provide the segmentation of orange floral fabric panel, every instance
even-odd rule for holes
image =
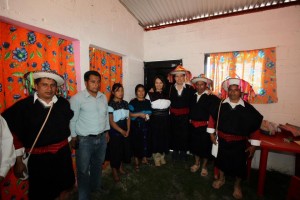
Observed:
[[[31,31],[24,28],[0,22],[0,33],[1,49],[0,72],[1,70],[0,79],[0,112],[3,112],[5,108],[9,107],[17,101],[28,96],[24,92],[24,88],[23,75],[29,71],[42,70],[54,70],[63,76],[67,84],[69,90],[67,95],[69,97],[73,95],[77,92],[73,45],[71,41],[67,41],[59,38]]]
[[[113,54],[97,49],[90,47],[89,50],[90,66],[90,70],[94,70],[99,72],[101,76],[101,87],[100,91],[106,95],[106,96],[108,100],[111,92],[111,89],[114,83],[122,83],[123,76],[122,71],[122,57],[117,55]]]
[[[276,73],[276,48],[265,48],[267,49],[262,49],[246,51],[239,51],[222,53],[218,53],[210,54],[210,64],[207,70],[207,76],[213,80],[214,80],[214,93],[220,96],[221,94],[221,85],[224,80],[229,77],[236,77],[241,78],[250,83],[254,90],[255,94],[254,98],[250,99],[249,103],[264,104],[274,103],[278,102],[277,94]]]

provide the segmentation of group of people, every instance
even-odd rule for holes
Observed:
[[[18,150],[7,152],[6,169],[15,162],[14,171],[16,176],[20,178],[24,176],[24,171],[28,171],[29,177],[29,199],[46,199],[65,198],[74,190],[75,178],[72,166],[70,146],[76,150],[76,159],[77,179],[79,199],[85,200],[90,198],[91,193],[104,191],[101,181],[102,165],[106,159],[110,161],[114,182],[120,182],[119,174],[127,174],[123,167],[123,163],[130,163],[134,157],[134,170],[139,171],[140,164],[149,164],[149,158],[153,157],[154,164],[158,167],[166,163],[165,155],[172,149],[172,160],[187,160],[189,150],[195,157],[195,162],[190,169],[192,173],[200,170],[202,176],[208,176],[207,163],[211,157],[212,144],[220,143],[218,153],[215,159],[215,165],[219,170],[219,174],[213,182],[212,187],[218,190],[225,182],[225,174],[236,177],[233,194],[234,198],[242,199],[241,180],[246,177],[246,157],[253,155],[255,148],[248,143],[249,135],[259,128],[263,117],[253,106],[243,100],[244,90],[244,80],[233,78],[224,81],[222,86],[229,96],[224,101],[211,93],[213,81],[201,75],[190,80],[193,85],[187,83],[188,71],[180,65],[170,73],[169,82],[176,81],[167,89],[164,77],[158,75],[154,79],[152,88],[148,93],[142,84],[138,84],[135,88],[135,97],[129,103],[123,99],[124,91],[122,84],[116,83],[112,86],[111,95],[108,101],[103,93],[100,92],[101,75],[95,71],[89,71],[84,74],[84,80],[86,89],[71,97],[70,101],[56,95],[58,87],[62,85],[64,81],[63,77],[54,72],[46,71],[36,71],[25,77],[29,81],[33,76],[35,94],[19,101],[2,113],[14,137],[13,144],[5,143]],[[27,168],[23,161],[23,155],[30,152]],[[199,164],[203,158],[202,166]]]

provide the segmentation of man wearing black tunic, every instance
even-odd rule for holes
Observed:
[[[191,81],[194,85],[197,91],[193,95],[191,99],[190,108],[190,114],[189,114],[191,126],[190,132],[191,136],[190,148],[191,152],[195,157],[195,164],[190,168],[191,172],[195,172],[199,170],[200,166],[200,159],[203,158],[203,163],[201,172],[201,176],[208,176],[207,165],[208,159],[212,157],[211,152],[212,144],[210,139],[210,135],[207,131],[207,126],[210,114],[210,108],[218,102],[219,102],[219,98],[214,95],[210,95],[209,87],[211,89],[213,83],[211,79],[205,78],[203,74],[197,77],[194,77]]]
[[[233,195],[235,199],[242,199],[241,180],[246,177],[246,173],[247,157],[254,155],[255,147],[251,146],[247,148],[247,144],[249,136],[260,127],[263,117],[253,106],[241,99],[241,96],[243,87],[242,80],[240,79],[231,78],[223,82],[222,86],[228,93],[228,97],[221,104],[215,106],[215,107],[212,111],[212,115],[210,119],[207,132],[211,133],[211,138],[213,143],[216,143],[216,138],[214,134],[214,120],[218,126],[218,139],[219,145],[218,154],[216,158],[216,166],[220,171],[220,175],[219,179],[215,180],[212,185],[215,189],[219,189],[225,182],[225,174],[236,178]],[[219,105],[221,106],[220,109],[219,120],[218,115]]]
[[[69,123],[73,113],[67,100],[59,96],[55,95],[59,86],[63,85],[64,81],[63,77],[51,71],[38,71],[26,75],[27,80],[34,79],[34,87],[36,92],[33,95],[19,101],[9,108],[3,113],[3,117],[5,118],[14,137],[14,144],[16,149],[23,148],[28,153],[36,137],[43,124],[51,106],[53,104],[52,110],[46,123],[28,160],[28,169],[27,169],[22,160],[22,155],[18,155],[14,169],[16,177],[23,178],[23,171],[28,170],[29,176],[29,199],[32,200],[52,200],[58,197],[65,196],[73,188],[75,181],[74,172],[72,167],[71,152],[68,143],[68,138],[70,135]]]
[[[170,74],[175,77],[175,84],[171,86],[169,93],[171,103],[170,110],[171,131],[170,142],[170,147],[173,151],[173,159],[176,160],[176,159],[185,160],[187,159],[187,152],[189,149],[189,129],[188,131],[189,123],[189,107],[190,99],[195,92],[194,88],[190,85],[186,83],[186,75],[189,72],[180,65],[174,69]]]

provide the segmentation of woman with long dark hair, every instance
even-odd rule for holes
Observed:
[[[150,100],[151,102],[152,113],[150,123],[151,123],[152,145],[152,153],[154,161],[156,166],[160,166],[162,164],[166,164],[165,158],[165,154],[168,153],[169,141],[170,124],[169,109],[171,103],[168,96],[165,92],[165,87],[166,85],[164,79],[160,76],[156,76],[154,79],[154,83],[153,92],[149,92],[146,98]]]

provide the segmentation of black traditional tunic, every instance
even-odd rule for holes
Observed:
[[[74,172],[72,167],[71,152],[69,147],[67,144],[55,153],[32,154],[29,159],[28,163],[29,179],[29,199],[54,199],[63,191],[72,187],[75,182]],[[34,101],[33,95],[24,99],[19,101],[5,111],[3,115],[7,121],[11,131],[18,139],[22,146],[30,149],[43,123],[49,110],[49,107],[45,107],[39,100]],[[70,108],[69,102],[62,97],[58,97],[58,101],[54,105],[47,122],[36,144],[36,147],[43,147],[49,145],[55,144],[67,139],[70,134],[69,124],[70,120],[73,116],[73,112]]]
[[[255,131],[260,127],[263,117],[253,106],[248,103],[244,101],[245,107],[238,105],[234,108],[228,103],[222,103],[220,111],[218,130],[219,130],[219,147],[218,154],[216,160],[216,166],[224,172],[225,174],[242,178],[246,178],[246,167],[248,155],[245,151],[246,150],[248,141],[247,140],[251,133]],[[217,121],[218,106],[215,106],[211,116]],[[229,141],[225,140],[226,136],[229,136],[235,140]],[[236,141],[234,138],[237,137]]]
[[[174,150],[175,151],[187,151],[189,146],[189,107],[191,98],[195,91],[192,86],[186,84],[180,96],[177,91],[177,90],[173,84],[170,89],[170,93],[169,93],[171,104],[170,110],[171,116],[170,114],[171,126],[170,149]]]
[[[170,118],[169,111],[170,101],[165,93],[161,92],[149,92],[147,97],[148,97],[151,102],[152,112],[150,119],[151,132],[152,138],[152,152],[155,153],[168,153],[169,149],[170,126]]]
[[[133,154],[134,156],[139,158],[146,157],[151,157],[151,137],[149,124],[149,120],[145,120],[144,118],[136,117],[131,117],[131,126],[130,137],[132,146]],[[129,104],[129,109],[131,113],[142,113],[150,115],[152,113],[151,109],[151,105],[150,101],[146,99],[142,101],[138,101],[140,100],[136,99],[131,100]]]
[[[205,93],[203,93],[200,97],[198,101],[197,100],[197,94],[193,95],[190,107],[190,112],[191,130],[191,134],[190,149],[193,154],[202,157],[206,158],[210,158],[211,156],[211,152],[212,144],[210,138],[210,134],[206,132],[207,127],[207,123],[209,119],[210,114],[209,114],[211,107],[215,105],[219,102],[219,98],[214,95],[209,95]]]
[[[116,130],[111,126],[111,128],[109,132],[110,138],[110,140],[108,144],[107,152],[107,156],[106,158],[110,160],[110,164],[112,168],[116,168],[119,169],[121,165],[122,162],[127,163],[131,162],[130,161],[131,154],[130,149],[130,142],[128,137],[124,137],[121,133]],[[123,100],[120,102],[110,101],[108,104],[108,108],[110,116],[112,113],[114,122],[123,130],[127,130],[127,120],[129,117],[128,102]]]

